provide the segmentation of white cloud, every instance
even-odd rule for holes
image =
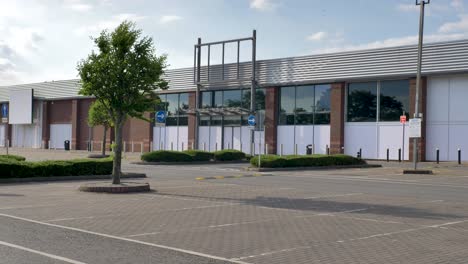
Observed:
[[[321,32],[317,32],[307,37],[307,40],[314,41],[320,41],[326,38],[329,35],[326,32],[320,31]]]
[[[180,16],[174,15],[165,15],[161,17],[159,21],[161,25],[162,24],[165,24],[181,20],[184,19]]]
[[[86,12],[92,9],[93,9],[93,5],[92,5],[81,0],[65,0],[64,3],[65,7],[72,10],[80,12]]]
[[[276,3],[272,2],[272,0],[251,0],[250,4],[250,8],[262,11],[270,11],[276,9],[277,5]]]
[[[463,9],[464,5],[463,1],[461,0],[452,0],[450,4],[450,6],[451,6],[457,9]]]
[[[146,18],[145,16],[140,16],[136,14],[127,13],[123,13],[111,17],[110,19],[101,21],[96,23],[92,25],[82,26],[74,30],[74,33],[79,36],[84,36],[82,35],[97,33],[101,31],[106,29],[111,30],[118,26],[121,22],[126,21],[124,20],[134,21],[134,22],[142,20]]]
[[[396,6],[399,11],[408,12],[419,11],[419,7],[414,4],[400,4]]]
[[[410,36],[396,38],[391,38],[380,41],[376,41],[357,45],[351,45],[320,49],[311,52],[317,54],[324,53],[330,53],[339,52],[360,50],[382,48],[400,46],[417,44],[418,40],[418,35]],[[424,43],[436,42],[449,41],[464,39],[468,38],[468,33],[457,33],[453,34],[430,34],[424,36]]]
[[[448,32],[463,31],[467,31],[468,29],[468,15],[460,15],[460,20],[456,22],[450,22],[443,24],[439,28],[439,32],[448,33]]]

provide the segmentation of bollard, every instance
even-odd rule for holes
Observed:
[[[150,151],[151,153],[153,150],[153,141],[150,141],[150,147],[149,145]]]
[[[298,155],[298,147],[296,143],[295,146],[295,155]]]
[[[173,142],[171,142],[171,151],[173,151]]]
[[[143,143],[142,141],[140,144],[140,152],[142,155],[143,151],[143,146],[144,148]]]
[[[283,156],[283,144],[281,144],[280,147],[280,156]]]
[[[230,149],[230,142],[228,142],[228,143],[227,146],[228,144],[228,149]]]
[[[206,143],[204,141],[203,146],[203,151],[206,151]]]
[[[461,150],[462,149],[458,148],[458,163],[460,166],[461,162]]]
[[[359,151],[359,157],[362,158],[362,148],[360,148]]]
[[[184,151],[184,142],[182,142],[181,149],[182,147],[182,151]]]
[[[218,149],[217,146],[218,146],[217,141],[215,144],[215,151],[219,150]]]
[[[398,162],[401,162],[402,159],[401,154],[401,148],[399,148],[398,151]]]
[[[330,155],[330,150],[329,145],[326,145],[326,155]]]
[[[341,149],[342,153],[341,151],[341,154],[344,154],[344,146],[342,146]]]
[[[439,164],[440,158],[440,153],[439,148],[436,148],[436,163]]]
[[[389,149],[388,147],[386,152],[387,162],[389,162]]]

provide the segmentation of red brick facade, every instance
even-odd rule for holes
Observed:
[[[333,83],[331,86],[331,105],[330,128],[330,154],[336,154],[343,153],[344,141],[345,102],[345,83]]]
[[[425,121],[427,117],[426,113],[427,91],[427,78],[422,76],[421,81],[421,88],[419,92],[419,112],[422,113],[421,134],[422,137],[418,140],[418,151],[417,155],[419,161],[425,161],[426,155],[426,121]],[[415,112],[416,84],[416,78],[411,78],[410,81],[410,111],[409,116],[410,114],[410,119],[413,118]],[[413,161],[413,140],[415,139],[410,138],[409,153],[409,157],[410,161]]]
[[[195,114],[189,114],[188,119],[188,144],[187,148],[192,150],[192,146],[196,146],[195,138],[196,130],[195,132],[196,126],[196,118]],[[195,109],[196,107],[196,94],[195,92],[191,92],[190,94],[189,92],[189,109]]]
[[[279,98],[279,94],[278,96],[279,89],[274,87],[266,88],[265,103],[265,142],[268,146],[268,154],[277,154],[277,128],[278,120]]]

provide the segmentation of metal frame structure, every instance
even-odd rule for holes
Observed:
[[[204,85],[205,86],[215,84],[228,84],[234,82],[250,82],[251,90],[250,114],[255,114],[256,110],[256,104],[255,100],[257,80],[256,79],[256,30],[253,30],[251,37],[242,38],[204,43],[203,44],[201,38],[198,38],[197,44],[194,45],[194,61],[193,82],[196,86],[196,105],[194,110],[196,118],[195,123],[195,137],[194,148],[199,150],[199,128],[200,114],[207,114],[207,112],[200,110],[200,92]],[[251,78],[242,78],[240,71],[240,42],[250,41],[252,45],[251,70]],[[237,43],[236,78],[225,78],[225,46],[229,43]],[[210,63],[211,61],[211,47],[219,45],[222,47],[221,80],[212,79],[210,75],[211,67]],[[206,80],[202,80],[202,67],[201,63],[202,55],[202,48],[207,46],[207,66],[203,66],[206,68]],[[254,132],[252,129],[251,138],[252,144],[254,139]],[[221,114],[219,110],[207,111],[209,112],[215,112]],[[243,110],[235,109],[236,111],[235,112],[243,113]],[[231,113],[233,109],[226,109]]]

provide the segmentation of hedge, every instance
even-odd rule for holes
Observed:
[[[365,161],[348,155],[339,154],[337,155],[289,155],[285,156],[271,155],[261,155],[261,167],[270,168],[299,167],[310,167],[331,166],[358,165],[365,164]],[[250,162],[252,166],[258,167],[258,162],[259,156],[251,158]]]
[[[141,160],[147,162],[181,162],[204,161],[209,161],[213,160],[220,161],[235,161],[242,160],[246,159],[246,154],[240,151],[236,150],[223,150],[214,152],[210,152],[197,150],[187,150],[182,152],[176,151],[159,150],[147,153],[146,153],[141,156]]]
[[[25,157],[16,155],[0,155],[0,160],[10,160],[21,161],[25,161],[26,159]]]
[[[62,161],[48,161],[32,162],[12,160],[6,160],[0,160],[0,178],[15,178],[38,177],[65,176],[97,175],[107,175],[112,173],[112,159],[93,160],[81,159]]]
[[[155,151],[143,154],[140,159],[147,162],[186,162],[191,161],[193,160],[192,156],[185,152],[173,151],[159,150],[161,151]]]
[[[214,152],[214,156],[215,160],[220,161],[236,161],[243,160],[246,158],[246,154],[243,152],[236,150],[232,149],[228,149],[226,150],[222,150]]]
[[[214,158],[214,154],[211,152],[204,151],[198,150],[187,150],[183,152],[186,153],[190,155],[191,156],[193,161],[209,161],[213,159]]]

